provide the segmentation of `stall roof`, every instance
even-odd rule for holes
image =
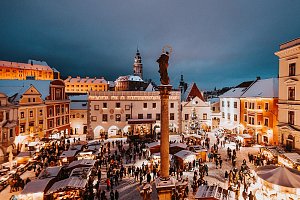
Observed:
[[[179,147],[183,149],[186,149],[187,147],[187,145],[183,143],[172,143],[171,145],[170,143],[170,148],[173,147]]]
[[[75,150],[79,151],[82,150],[84,145],[80,144],[74,144],[69,147],[69,152],[71,150]]]
[[[153,143],[148,143],[144,144],[147,146],[145,147],[152,148],[158,146],[160,146],[160,142],[151,142]]]
[[[45,179],[40,179],[34,180],[26,184],[24,188],[21,193],[21,195],[31,194],[36,193],[45,192],[47,191],[45,191],[48,186],[50,182],[53,178],[47,178]]]
[[[300,172],[297,170],[280,166],[270,165],[266,166],[265,166],[257,168],[256,171],[257,175],[263,180],[273,184],[285,187],[294,188],[300,188]]]
[[[199,186],[199,187],[195,196],[195,199],[216,199],[229,200],[233,200],[235,199],[235,195],[234,192],[227,190],[217,186],[209,186],[203,185],[205,186]]]
[[[183,159],[186,158],[191,155],[195,155],[195,153],[187,150],[182,150],[178,152],[174,155],[176,156]]]
[[[63,168],[60,166],[57,166],[53,167],[48,167],[42,171],[38,177],[40,179],[51,178],[49,177],[53,178],[57,176],[61,170]]]
[[[81,159],[83,160],[78,160],[71,162],[67,168],[68,169],[80,167],[85,167],[94,166],[96,161],[95,160],[87,159]]]
[[[74,157],[76,155],[77,151],[78,150],[67,150],[69,151],[64,151],[61,155],[60,157]]]
[[[87,167],[81,167],[73,169],[70,175],[70,177],[78,177],[87,178],[87,177],[89,174],[91,170],[91,166]]]
[[[29,157],[33,156],[34,152],[32,151],[28,151],[24,152],[20,152],[17,156],[18,157],[28,157],[29,155]]]
[[[300,164],[300,155],[297,153],[284,153],[283,155],[286,157],[294,163],[296,164]]]
[[[242,137],[244,139],[251,139],[254,137],[248,134],[240,134],[236,136],[238,137]]]
[[[79,189],[81,190],[85,188],[87,184],[87,179],[80,178],[76,177],[71,177],[57,182],[53,184],[53,186],[48,190],[47,195],[60,191],[63,191],[67,189]]]

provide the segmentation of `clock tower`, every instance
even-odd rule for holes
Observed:
[[[134,60],[133,69],[133,73],[135,76],[139,76],[142,80],[143,79],[142,64],[141,56],[138,49],[137,50]]]

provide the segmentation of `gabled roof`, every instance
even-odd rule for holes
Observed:
[[[218,97],[223,98],[238,98],[242,96],[255,81],[247,81],[240,83],[240,84],[233,88],[223,94]]]
[[[197,83],[192,83],[192,85],[191,83],[185,92],[182,96],[182,101],[189,101],[195,97],[197,96],[198,97],[203,101],[205,102],[205,100],[202,94],[196,84]]]
[[[49,94],[49,92],[50,80],[0,80],[0,92],[5,94],[10,97],[11,97],[15,95],[17,96],[14,99],[14,101],[18,101],[23,94],[32,86],[38,90],[38,92],[40,92],[42,98],[44,101]]]
[[[253,97],[272,98],[278,98],[278,78],[270,78],[268,79],[264,79],[258,80],[251,86],[247,89],[247,91],[240,97]]]

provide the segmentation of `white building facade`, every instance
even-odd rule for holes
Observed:
[[[73,135],[78,135],[87,134],[87,121],[88,109],[87,111],[88,105],[88,95],[80,95],[76,96],[71,96],[69,97],[71,101],[70,104],[70,134]]]
[[[88,104],[88,132],[90,137],[97,139],[104,136],[109,138],[114,137],[121,137],[128,134],[139,134],[141,135],[159,130],[160,124],[161,103],[160,100],[159,91],[148,92],[146,91],[104,91],[100,92],[92,91],[89,93]],[[171,91],[169,99],[169,107],[170,131],[176,133],[181,133],[181,118],[180,95],[180,91]]]

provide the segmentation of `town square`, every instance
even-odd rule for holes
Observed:
[[[226,2],[208,1],[140,1],[136,0],[122,1],[81,1],[77,0],[53,1],[0,1],[1,8],[0,53],[0,198],[4,200],[163,200],[300,200],[300,67],[300,36],[299,15],[300,3],[290,0],[283,2],[278,0],[262,2],[257,0],[250,2],[234,0]]]

